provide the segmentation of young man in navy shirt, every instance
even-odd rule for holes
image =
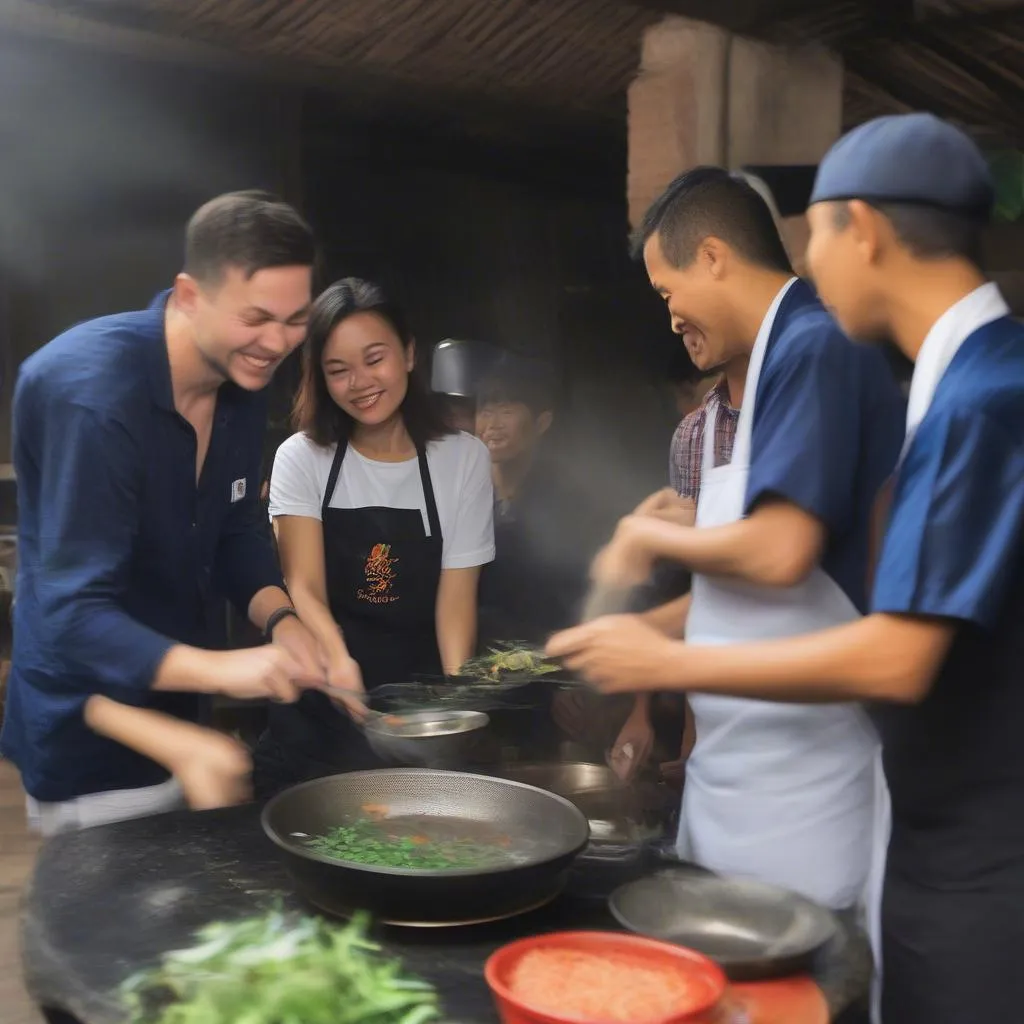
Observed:
[[[257,499],[266,409],[264,391],[280,363],[302,341],[310,298],[315,245],[308,226],[292,208],[263,193],[226,194],[204,205],[187,225],[184,269],[148,309],[100,318],[74,326],[28,358],[20,369],[14,399],[14,459],[19,491],[19,562],[14,623],[16,642],[8,688],[0,749],[21,771],[32,815],[46,833],[170,809],[184,801],[174,759],[188,775],[195,732],[170,720],[195,722],[205,694],[294,701],[300,685],[315,685],[323,679],[315,641],[296,617],[286,594]],[[226,596],[275,642],[261,648],[212,652],[211,596]]]

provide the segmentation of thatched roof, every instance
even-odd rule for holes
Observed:
[[[356,92],[368,103],[411,100],[441,119],[471,119],[482,132],[511,134],[541,125],[550,132],[569,126],[591,133],[622,133],[624,91],[635,72],[642,31],[669,12],[719,23],[737,31],[777,41],[818,40],[842,52],[847,66],[846,115],[849,124],[883,112],[923,107],[954,118],[1004,143],[1024,144],[1024,0],[742,0],[14,0],[17,7],[60,17],[83,18],[213,45],[266,64]]]

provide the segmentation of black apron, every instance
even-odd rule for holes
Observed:
[[[442,671],[436,636],[435,610],[441,567],[443,539],[425,450],[418,450],[418,461],[430,533],[425,533],[421,510],[367,506],[348,510],[330,507],[348,445],[341,442],[334,457],[322,503],[322,520],[327,594],[330,611],[343,632],[349,653],[358,662],[367,691],[386,683],[410,681],[416,674],[440,675]],[[363,731],[323,693],[306,692],[296,704],[271,706],[268,729],[255,752],[255,784],[257,795],[263,798],[293,783],[340,772],[385,767],[369,747]]]

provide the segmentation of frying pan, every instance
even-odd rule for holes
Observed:
[[[614,916],[627,929],[646,936],[674,942],[710,956],[721,965],[732,981],[752,981],[793,974],[811,968],[815,955],[836,935],[840,925],[834,913],[795,893],[753,880],[723,877],[676,869],[662,872],[625,885],[614,892],[608,904]]]
[[[314,780],[284,791],[269,802],[262,813],[263,830],[281,850],[286,867],[301,897],[327,913],[343,917],[364,909],[386,923],[425,927],[475,923],[513,916],[549,902],[563,890],[572,862],[588,843],[589,829],[585,816],[570,801],[532,786],[486,776],[417,768],[354,772]],[[484,869],[412,869],[342,862],[318,854],[308,846],[309,839],[340,825],[366,819],[368,806],[389,818],[431,819],[454,838],[488,834],[504,837],[509,863]]]

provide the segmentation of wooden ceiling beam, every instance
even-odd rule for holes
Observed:
[[[965,98],[954,90],[937,91],[920,86],[918,77],[909,72],[894,73],[893,68],[877,50],[868,53],[866,48],[862,51],[854,51],[843,55],[847,68],[860,78],[873,85],[899,102],[917,110],[931,110],[940,115],[973,126],[990,126],[1011,145],[1020,145],[1024,140],[1024,127],[1014,115],[1012,108],[1003,108],[1001,104]]]
[[[828,0],[827,4],[819,0],[629,0],[630,5],[668,15],[675,15],[709,23],[737,33],[753,33],[759,27],[773,22],[819,11],[824,7],[836,5],[837,0]]]

